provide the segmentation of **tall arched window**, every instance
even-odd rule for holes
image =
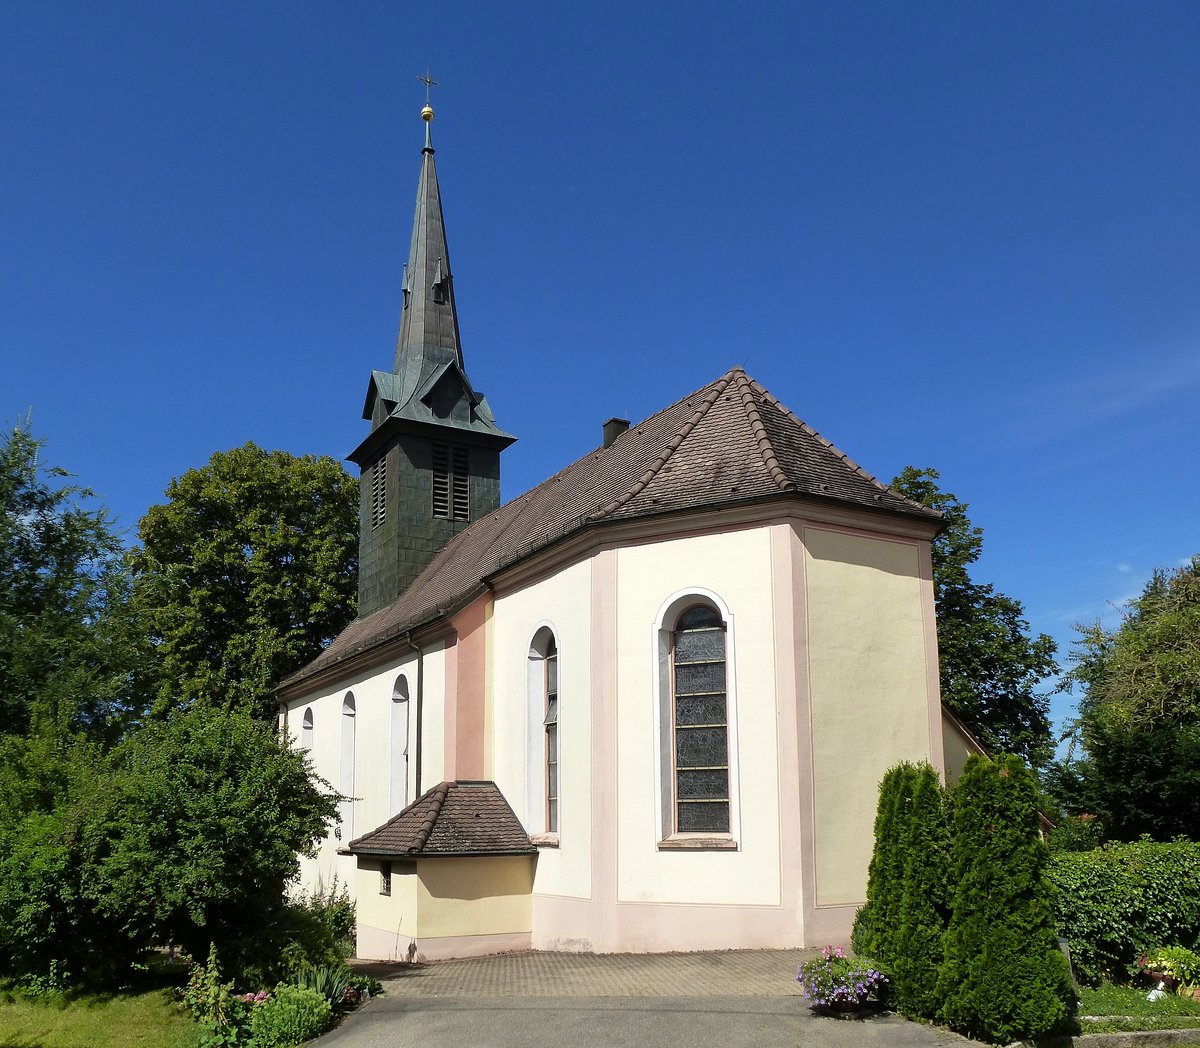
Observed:
[[[543,662],[544,671],[543,688],[545,714],[544,719],[544,752],[546,807],[546,832],[557,833],[559,826],[559,747],[558,724],[558,655],[556,642],[551,635]]]
[[[345,799],[341,803],[341,839],[344,844],[348,842],[354,837],[354,806],[356,742],[356,713],[355,700],[352,692],[348,692],[343,700],[341,722],[341,751],[339,789]]]
[[[313,746],[314,724],[314,719],[311,707],[305,710],[302,720],[300,743],[301,748],[307,752],[311,752]]]
[[[406,677],[402,675],[396,679],[392,695],[390,752],[391,780],[390,811],[394,815],[407,806],[408,792],[409,742],[409,685]]]
[[[542,833],[557,834],[560,828],[561,740],[559,725],[559,655],[555,634],[548,625],[537,630],[530,644],[527,677],[527,827],[535,837]]]
[[[726,659],[726,629],[720,613],[710,604],[694,604],[677,615],[671,635],[670,668],[673,818],[676,833],[730,833],[730,783]]]

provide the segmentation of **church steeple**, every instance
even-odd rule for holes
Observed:
[[[393,370],[400,378],[401,391],[410,393],[437,365],[452,362],[464,368],[445,229],[430,130],[434,112],[428,103],[421,112],[427,131],[418,186],[410,250],[403,280],[403,309]]]
[[[476,519],[499,507],[499,453],[517,439],[498,426],[484,395],[473,388],[465,371],[445,227],[430,132],[433,110],[427,101],[423,111],[425,137],[408,262],[404,272],[402,313],[392,372],[372,371],[362,414],[372,425],[370,434],[348,458],[360,466],[360,573],[359,614],[364,617],[393,603],[445,543]]]

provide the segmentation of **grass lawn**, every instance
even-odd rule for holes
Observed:
[[[0,990],[0,1048],[196,1048],[202,1031],[174,1001],[171,990],[157,988],[126,993],[32,998]]]
[[[1200,1002],[1170,994],[1160,1000],[1151,1002],[1145,999],[1149,989],[1115,986],[1105,984],[1097,988],[1080,988],[1079,1021],[1082,1032],[1119,1032],[1123,1031],[1200,1028]]]

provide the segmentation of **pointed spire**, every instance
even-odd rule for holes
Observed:
[[[454,296],[452,272],[447,245],[430,131],[434,111],[427,101],[421,113],[426,129],[409,256],[403,280],[403,308],[393,370],[399,380],[402,403],[437,369],[446,363],[455,363],[460,369],[464,368]]]

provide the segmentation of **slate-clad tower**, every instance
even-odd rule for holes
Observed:
[[[392,372],[372,371],[362,416],[371,422],[371,434],[347,457],[360,467],[360,552],[359,617],[365,617],[390,605],[455,534],[499,506],[500,452],[517,439],[498,427],[484,396],[472,388],[465,371],[430,128],[434,110],[427,104],[422,112],[426,130],[410,251],[403,282],[403,309]]]

